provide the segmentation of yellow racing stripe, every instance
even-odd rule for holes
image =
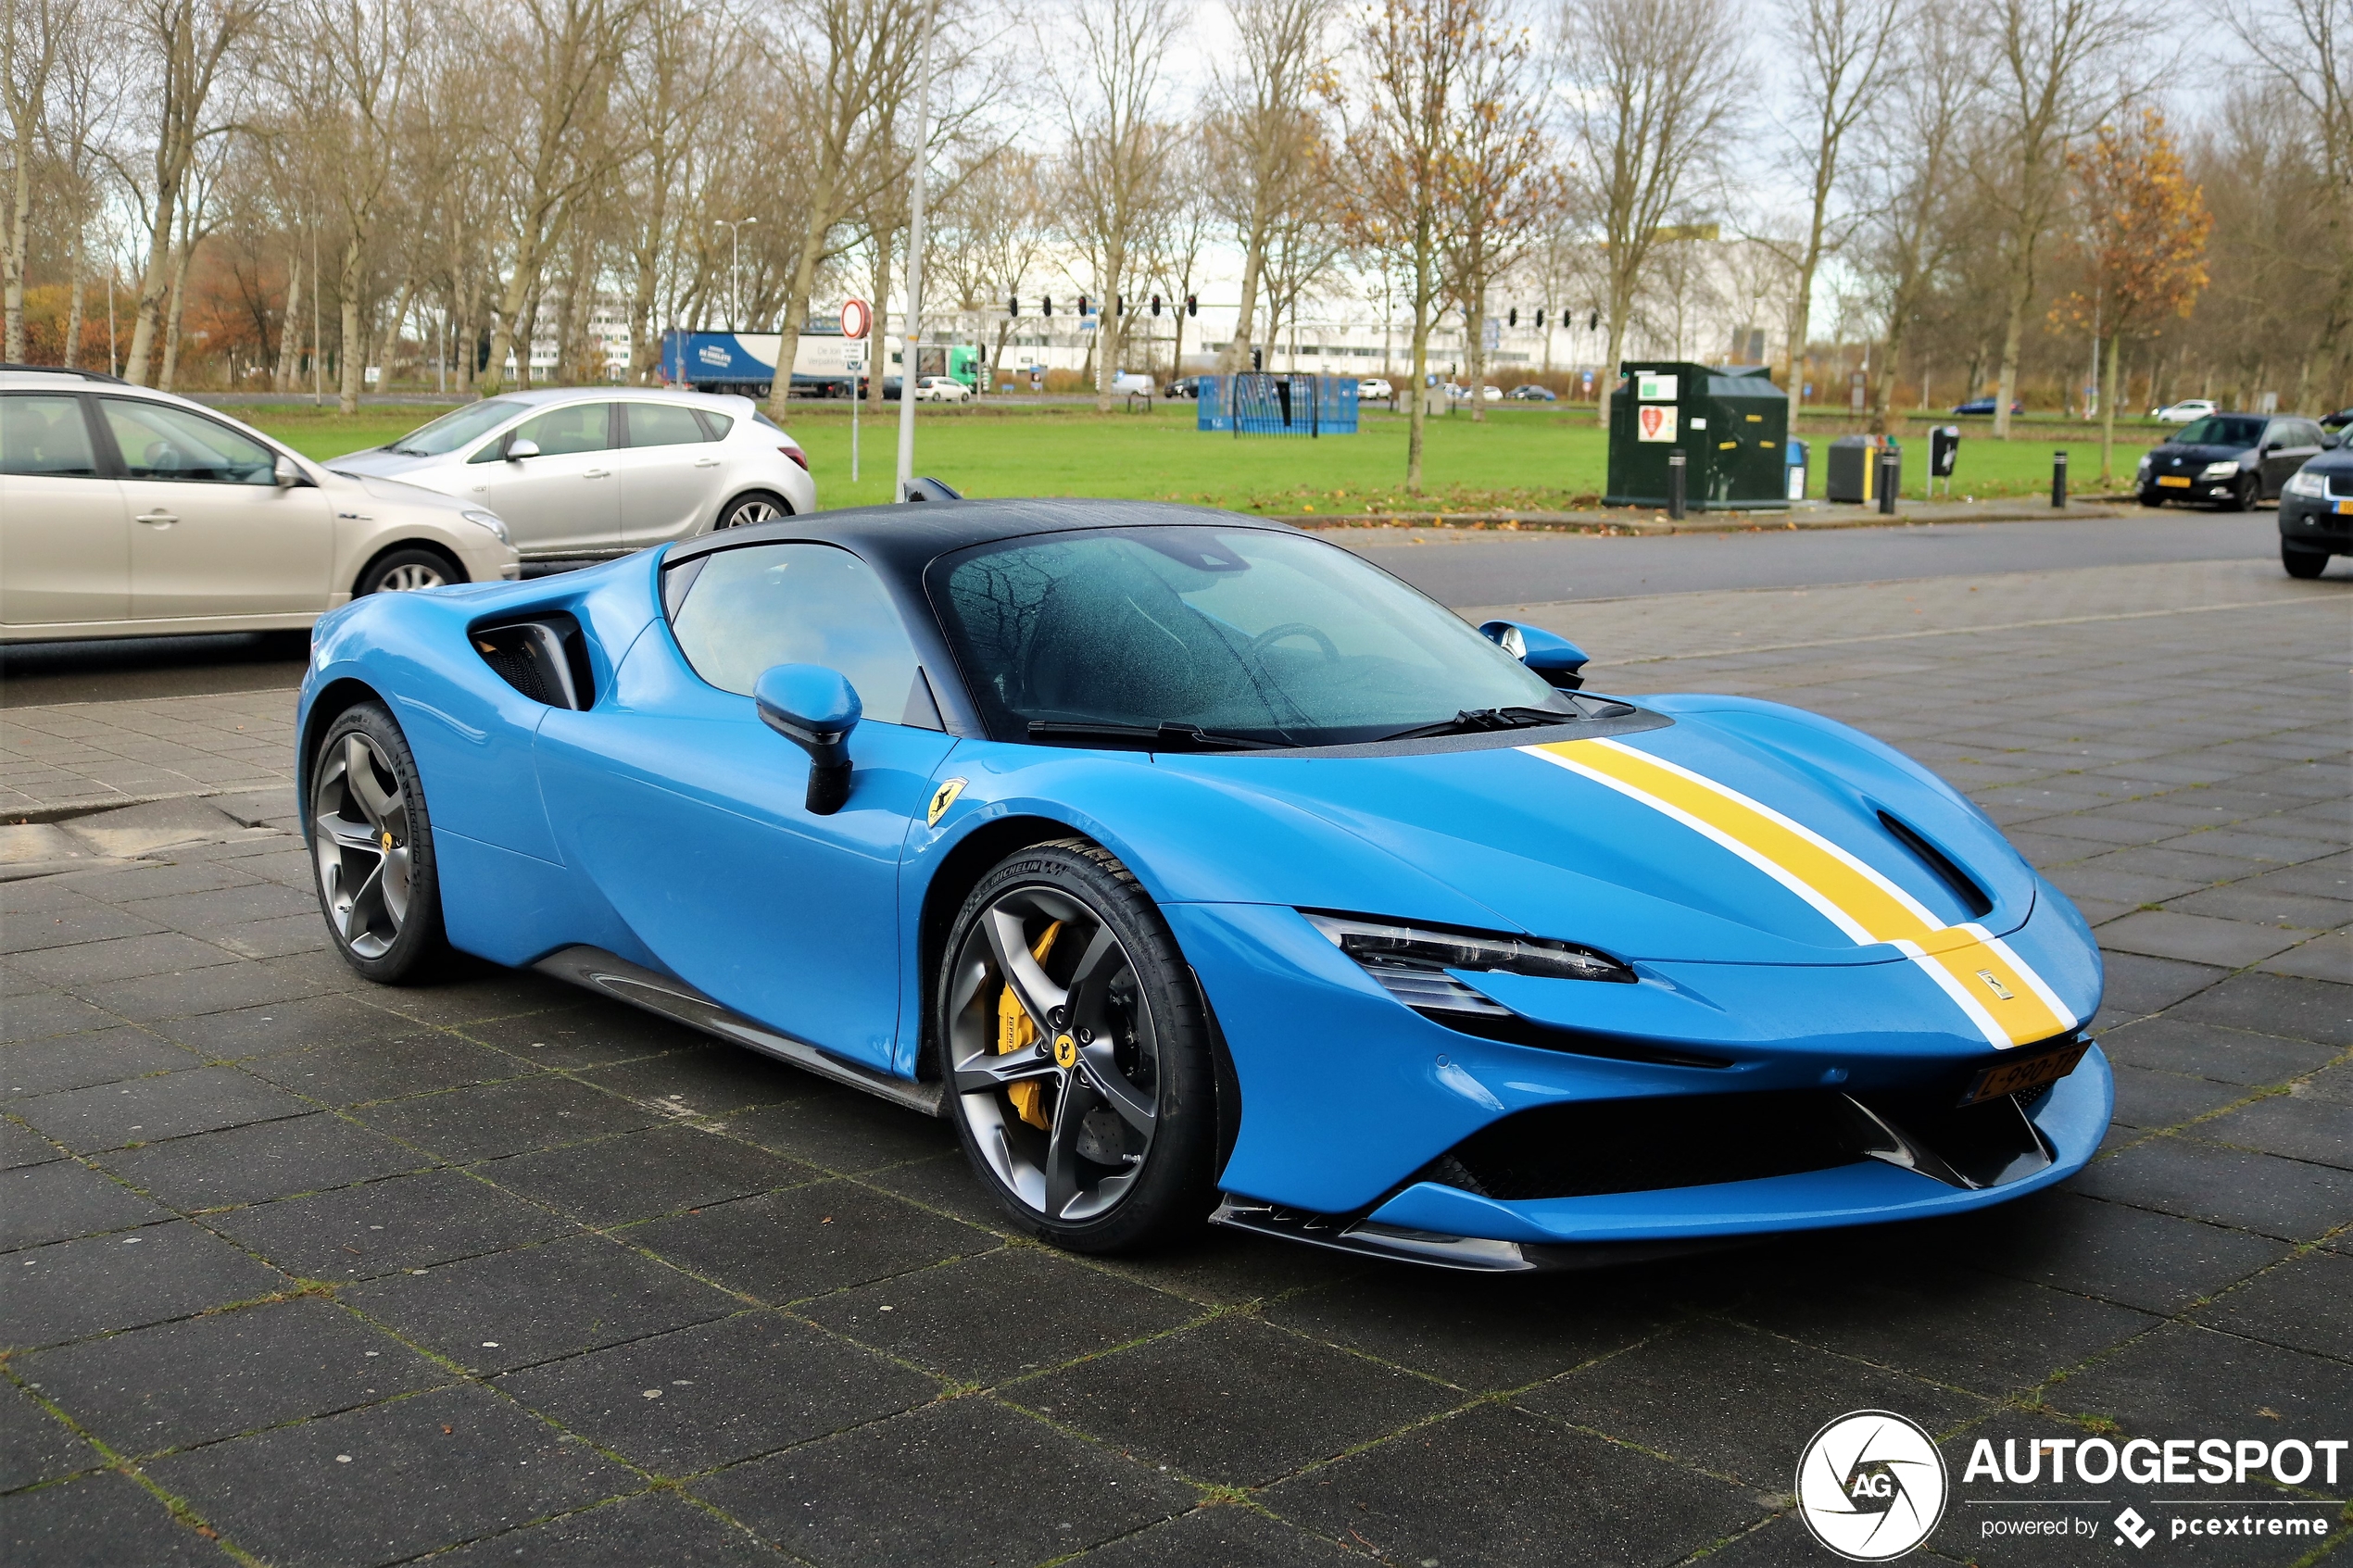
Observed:
[[[1558,765],[1663,813],[1743,859],[1803,899],[1859,946],[1884,943],[1896,947],[1960,1009],[1991,1045],[2005,1047],[2049,1038],[2071,1029],[2078,1021],[2039,975],[2003,942],[1975,924],[1945,925],[1895,883],[1845,849],[1770,808],[1701,774],[1612,739],[1599,738],[1523,747],[1528,754]]]

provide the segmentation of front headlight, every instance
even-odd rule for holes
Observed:
[[[2309,498],[2320,498],[2325,495],[2325,482],[2322,474],[2308,470],[2299,470],[2286,481],[2284,487],[2284,493]]]
[[[2145,454],[2140,458],[2137,467],[2138,473],[2145,475],[2149,471],[2153,461],[2153,455]]]
[[[1305,911],[1305,919],[1394,994],[1428,992],[1433,981],[1451,986],[1445,970],[1491,971],[1550,978],[1630,983],[1638,978],[1629,967],[1604,955],[1579,946],[1538,938],[1415,928]],[[1407,998],[1410,1005],[1432,1005],[1431,1001]]]
[[[2199,476],[2202,481],[2214,481],[2234,476],[2239,470],[2240,464],[2235,460],[2225,460],[2208,464]]]
[[[460,513],[466,520],[488,530],[503,544],[510,544],[510,535],[507,524],[495,513],[480,508],[466,508]]]

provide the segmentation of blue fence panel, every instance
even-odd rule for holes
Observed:
[[[1358,433],[1358,384],[1354,377],[1249,373],[1200,377],[1196,429],[1204,432],[1312,437]]]
[[[1205,376],[1199,377],[1199,396],[1197,409],[1197,430],[1202,432],[1228,433],[1233,429],[1230,402],[1230,378],[1226,376]]]

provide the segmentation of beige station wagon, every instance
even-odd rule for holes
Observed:
[[[497,513],[396,481],[342,475],[295,453],[251,428],[185,398],[128,384],[96,372],[12,367],[0,370],[0,643],[304,628],[323,612],[363,594],[520,576],[520,560]]]

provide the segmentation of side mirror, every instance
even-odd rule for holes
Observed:
[[[2323,433],[2319,445],[2324,450],[2334,450],[2339,448],[2342,444],[2342,438],[2338,433]]]
[[[753,695],[761,722],[805,750],[812,761],[804,806],[814,816],[837,812],[849,797],[851,769],[847,742],[862,714],[861,699],[843,674],[828,667],[808,664],[785,664],[770,668],[757,679]]]
[[[511,439],[506,445],[503,455],[506,459],[511,461],[540,456],[540,448],[535,441],[527,438]]]
[[[1494,621],[1483,624],[1478,630],[1486,636],[1556,688],[1574,690],[1583,686],[1582,668],[1589,662],[1589,656],[1576,645],[1560,636],[1538,627],[1506,621]]]
[[[289,488],[300,483],[302,476],[298,467],[288,458],[282,455],[275,458],[272,474],[273,483],[280,488]]]

